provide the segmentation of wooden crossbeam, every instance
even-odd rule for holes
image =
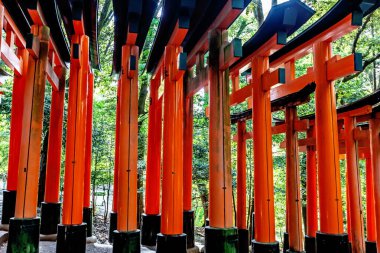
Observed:
[[[358,53],[355,53],[343,58],[342,58],[338,55],[333,57],[329,60],[327,62],[327,76],[328,80],[333,81],[338,79],[358,72],[362,70],[363,69],[362,60],[362,55]]]

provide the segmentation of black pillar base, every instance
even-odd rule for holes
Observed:
[[[109,235],[109,242],[112,243],[113,241],[113,231],[117,230],[117,213],[113,212],[110,213],[110,218]]]
[[[238,229],[238,233],[239,247],[239,253],[249,253],[249,231],[246,229]]]
[[[255,237],[255,213],[253,212],[251,216],[251,224],[250,231],[251,229],[250,241],[253,241]]]
[[[191,211],[184,211],[183,218],[184,219],[183,224],[183,231],[187,236],[187,248],[193,248],[195,247],[194,222],[194,211],[190,210]]]
[[[279,253],[280,249],[279,248],[279,244],[278,242],[268,243],[261,243],[254,240],[252,242],[252,252],[257,253]]]
[[[314,237],[305,236],[305,249],[306,253],[316,253],[316,238]]]
[[[185,253],[187,252],[187,248],[186,244],[187,240],[186,238],[186,234],[174,235],[164,235],[160,233],[157,236],[157,246],[156,253],[166,253],[170,252],[181,253]]]
[[[221,228],[205,227],[205,252],[210,253],[238,253],[238,247],[239,241],[238,232],[236,228]]]
[[[16,200],[16,191],[12,191],[4,190],[3,193],[3,202],[2,211],[1,224],[9,224],[10,219],[13,217],[14,217]]]
[[[57,243],[56,248],[56,253],[86,253],[86,239],[87,235],[86,230],[87,226],[84,222],[80,225],[58,225]]]
[[[41,207],[41,224],[40,233],[44,235],[48,235],[57,234],[57,227],[60,222],[61,207],[61,203],[50,203],[42,202]]]
[[[349,248],[348,235],[346,234],[327,234],[318,232],[317,235],[316,239],[316,243],[317,253],[347,253],[349,252]]]
[[[114,231],[113,232],[113,253],[140,253],[141,249],[140,242],[140,232],[139,230],[126,232],[120,232],[116,230]]]
[[[9,237],[7,249],[7,253],[33,252],[39,252],[39,246],[40,224],[40,218],[28,219],[19,219],[11,218],[9,226]]]
[[[83,210],[83,223],[86,223],[87,225],[87,237],[92,237],[93,233],[93,209],[88,207],[84,207]]]
[[[209,222],[209,218],[206,218],[205,223],[205,227],[208,227],[210,223]]]
[[[157,234],[160,233],[161,216],[159,215],[152,215],[142,214],[141,236],[141,244],[147,246],[155,246],[157,241]]]
[[[283,253],[287,253],[287,252],[289,249],[289,235],[286,231],[283,236]]]
[[[366,241],[365,243],[366,249],[366,253],[377,253],[376,242],[374,242]]]

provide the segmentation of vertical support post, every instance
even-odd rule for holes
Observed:
[[[209,80],[209,109],[210,113],[209,120],[209,161],[210,165],[209,174],[209,216],[210,226],[206,227],[205,234],[205,248],[207,252],[237,252],[238,248],[238,234],[237,229],[233,227],[232,194],[231,152],[230,127],[229,78],[229,70],[221,71],[219,64],[220,54],[223,53],[223,46],[227,39],[227,31],[223,31],[219,29],[209,31],[209,70],[208,74]]]
[[[192,209],[192,174],[193,142],[193,97],[185,97],[184,100],[184,117],[183,150],[183,194],[184,204],[183,208],[184,212],[184,232],[187,236],[187,248],[191,248],[195,247],[194,222],[194,212]]]
[[[93,211],[90,201],[91,197],[91,173],[92,151],[92,138],[93,116],[93,103],[94,81],[94,77],[93,73],[89,73],[88,77],[87,106],[86,132],[85,155],[85,161],[84,184],[84,195],[83,204],[84,202],[83,211],[83,222],[87,224],[87,237],[92,237]]]
[[[161,228],[161,232],[157,237],[157,253],[174,251],[180,253],[186,253],[186,234],[183,234],[183,75],[176,79],[175,67],[177,66],[177,57],[181,48],[173,45],[169,45],[165,47],[164,60],[164,70],[165,74],[164,85],[164,120],[163,143],[165,152],[163,154],[163,175]]]
[[[272,154],[272,136],[271,125],[272,123],[270,97],[270,90],[265,90],[263,86],[262,76],[269,67],[269,59],[265,56],[257,56],[252,61],[253,106],[253,116],[254,126],[253,130],[254,146],[254,163],[255,167],[254,174],[255,189],[254,192],[255,200],[254,204],[255,214],[255,240],[251,243],[255,252],[279,252],[279,244],[276,240],[275,235],[274,197]]]
[[[52,92],[49,130],[48,148],[46,172],[46,178],[44,202],[42,203],[41,212],[41,234],[48,235],[57,234],[57,227],[60,222],[61,216],[61,204],[59,200],[60,184],[61,162],[62,141],[63,123],[66,80],[66,69],[62,67],[59,82],[59,90],[53,90]]]
[[[366,252],[369,253],[375,253],[377,252],[376,247],[376,226],[375,215],[374,192],[373,171],[371,153],[367,154],[366,155],[366,215],[367,213],[366,222],[367,239],[366,242]]]
[[[306,193],[307,211],[306,217],[307,223],[306,229],[305,244],[305,249],[306,253],[316,253],[316,235],[318,228],[318,221],[317,198],[317,177],[316,154],[316,146],[307,146],[306,157],[306,175],[307,179],[306,188],[307,195]],[[307,132],[307,139],[315,138],[315,127],[311,127]]]
[[[58,225],[57,244],[57,253],[80,252],[85,252],[86,248],[86,230],[87,226],[83,222],[84,177],[85,165],[86,124],[87,114],[87,96],[89,64],[89,38],[84,35],[72,35],[70,75],[69,95],[66,140],[66,155],[64,185],[63,207],[62,224]]]
[[[377,252],[380,252],[380,184],[377,182],[380,182],[380,151],[379,153],[380,147],[380,118],[372,118],[370,121],[370,144],[372,164],[373,174],[374,198],[374,203],[376,227],[376,242]]]
[[[138,58],[139,54],[137,46],[127,45],[122,46],[122,73],[120,81],[120,121],[119,162],[118,181],[118,207],[117,230],[114,231],[113,237],[114,243],[113,252],[128,252],[135,253],[140,252],[140,232],[137,227],[137,162],[138,156],[137,152],[138,140]]]
[[[110,215],[109,241],[109,242],[113,242],[113,231],[118,229],[117,228],[117,223],[118,195],[118,182],[119,160],[119,154],[120,130],[120,123],[119,125],[120,119],[120,88],[121,84],[120,83],[120,79],[118,80],[117,93],[116,115],[115,130],[115,148],[114,169],[114,174],[113,195],[113,202],[112,211]]]
[[[162,113],[162,101],[158,99],[158,88],[160,84],[160,77],[156,77],[156,79],[151,79],[150,92],[149,119],[148,126],[148,144],[147,159],[145,203],[145,214],[142,215],[142,222],[141,233],[142,239],[141,243],[148,246],[152,246],[156,245],[157,235],[160,231],[161,216],[160,213],[160,192],[161,170],[161,161]]]
[[[32,251],[38,252],[39,243],[40,221],[37,215],[38,182],[40,162],[40,152],[44,110],[44,99],[45,85],[47,78],[46,71],[46,67],[48,60],[48,54],[50,34],[49,28],[45,26],[35,27],[32,28],[34,36],[39,36],[40,49],[38,58],[29,57],[26,83],[26,87],[24,95],[24,109],[22,125],[20,153],[18,171],[15,217],[10,220],[9,235],[9,239],[7,252],[17,252],[19,248],[28,248]]]
[[[239,240],[239,252],[244,253],[249,253],[249,233],[247,227],[247,208],[246,197],[247,191],[246,180],[247,182],[246,172],[247,168],[246,167],[246,141],[245,137],[246,129],[246,121],[245,120],[241,121],[238,121],[237,126],[237,222],[236,220],[238,230]]]
[[[331,42],[317,42],[314,46],[313,50],[314,54],[314,66],[316,86],[315,98],[316,102],[316,134],[318,173],[319,191],[320,223],[320,231],[317,235],[317,252],[320,253],[328,251],[332,251],[338,253],[348,251],[348,235],[343,233],[342,203],[340,173],[339,158],[339,146],[337,122],[337,117],[334,86],[332,82],[327,79],[327,68],[326,61],[331,58]]]
[[[10,218],[14,217],[15,212],[16,198],[17,183],[19,164],[20,151],[21,147],[22,121],[24,117],[23,112],[25,100],[25,91],[27,88],[27,80],[29,69],[28,71],[29,55],[27,49],[18,49],[18,56],[22,58],[23,72],[21,76],[15,75],[12,93],[11,119],[10,126],[9,151],[8,162],[7,183],[6,190],[3,191],[3,200],[1,224],[8,225]]]

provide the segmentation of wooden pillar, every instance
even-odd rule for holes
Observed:
[[[246,141],[245,137],[246,129],[246,121],[238,121],[237,130],[237,222],[236,222],[238,229],[247,229],[246,204],[246,182],[247,178],[246,177]]]
[[[380,184],[377,182],[380,182],[380,150],[380,118],[374,118],[370,120],[370,128],[371,150],[371,155],[373,171],[373,175],[374,197],[376,229],[376,240],[377,252],[380,252]]]
[[[370,242],[375,242],[376,240],[376,228],[374,202],[374,192],[373,171],[371,155],[369,154],[368,153],[366,160],[366,205],[367,215],[366,220],[367,228],[366,226],[367,236],[367,241]]]
[[[41,140],[43,121],[45,84],[47,79],[46,70],[48,59],[48,54],[50,34],[49,28],[45,26],[33,26],[32,29],[33,34],[29,36],[35,43],[39,43],[39,51],[36,58],[29,57],[24,98],[24,103],[20,149],[20,153],[18,169],[17,189],[15,217],[10,220],[9,238],[8,245],[8,252],[13,252],[14,247],[21,248],[28,248],[32,251],[38,251],[39,237],[40,228],[39,226],[40,220],[37,216],[38,183],[40,163],[40,156]]]
[[[142,245],[152,246],[156,245],[157,234],[160,232],[160,225],[161,217],[160,213],[161,171],[161,156],[162,134],[162,100],[159,100],[158,95],[158,89],[160,85],[161,76],[151,80],[150,91],[149,119],[148,126],[148,140],[147,161],[146,176],[145,199],[145,214],[142,215],[141,240]]]
[[[91,206],[91,174],[92,152],[92,138],[93,116],[93,104],[94,82],[94,74],[89,72],[88,77],[87,105],[86,103],[87,110],[86,127],[85,132],[86,130],[85,157],[85,161],[84,184],[84,188],[83,211],[83,222],[87,224],[87,237],[92,237],[92,218],[93,210]]]
[[[307,146],[306,157],[306,176],[307,180],[306,183],[306,204],[307,202],[306,219],[307,224],[306,226],[305,249],[307,253],[316,253],[316,234],[318,230],[318,222],[317,189],[317,177],[316,150],[316,146]],[[315,138],[315,127],[311,127],[307,132],[307,138]]]
[[[327,250],[338,250],[335,252],[346,252],[348,246],[347,241],[347,235],[344,235],[343,228],[342,205],[340,173],[339,158],[339,146],[337,122],[337,117],[334,86],[332,82],[327,80],[327,67],[326,62],[331,56],[331,42],[317,42],[314,46],[314,67],[316,86],[315,98],[316,104],[316,135],[317,153],[319,192],[320,222],[320,233],[317,234],[317,252],[324,252]]]
[[[17,177],[18,179],[19,162],[21,143],[21,135],[23,130],[22,125],[24,106],[24,101],[25,91],[28,87],[27,86],[29,55],[27,49],[18,49],[18,56],[21,57],[23,66],[22,65],[23,73],[21,76],[15,75],[12,93],[11,119],[10,126],[9,151],[8,160],[7,183],[6,188],[3,192],[3,202],[1,224],[9,224],[9,219],[14,217],[16,201]]]
[[[300,189],[300,173],[298,151],[298,141],[297,132],[295,129],[295,124],[294,124],[297,119],[297,111],[296,107],[287,107],[285,112],[286,116],[286,149],[287,157],[286,161],[287,169],[287,182],[286,186],[288,214],[288,219],[289,249],[292,252],[303,252],[303,243],[302,220],[302,205]]]
[[[66,78],[66,69],[62,67],[59,83],[59,90],[53,90],[52,93],[51,102],[48,145],[46,171],[46,178],[44,202],[42,203],[41,212],[41,234],[57,234],[57,226],[60,222],[61,214],[61,204],[59,199],[60,189],[61,163],[62,140],[63,124]]]

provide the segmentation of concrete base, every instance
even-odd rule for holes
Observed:
[[[126,232],[113,231],[113,242],[114,240],[113,247],[113,253],[139,253],[141,252],[140,239],[140,232],[141,231],[137,230],[136,231]]]
[[[238,232],[236,228],[229,228],[223,229],[219,228],[207,227],[205,229],[205,251],[208,253],[238,253],[238,243],[239,245],[238,236]]]
[[[93,212],[92,208],[86,207],[84,207],[83,210],[83,223],[86,223],[87,225],[87,237],[92,237],[93,229]]]
[[[317,253],[345,253],[349,252],[349,248],[348,235],[346,234],[326,234],[318,232],[316,237]]]
[[[377,242],[372,242],[366,241],[365,243],[366,249],[366,253],[375,253],[377,252],[376,243]]]
[[[10,218],[9,235],[9,239],[7,249],[7,253],[33,252],[38,252],[39,246],[40,224],[40,218],[28,219],[20,219]]]
[[[3,202],[2,211],[1,224],[5,225],[9,225],[10,220],[13,216],[14,218],[16,199],[16,191],[10,191],[4,190],[3,193]]]
[[[155,246],[157,241],[157,234],[160,233],[161,216],[159,215],[148,215],[144,214],[142,215],[141,234],[141,244],[147,246]]]
[[[279,244],[278,242],[268,243],[261,243],[254,240],[252,242],[252,252],[259,253],[279,253],[280,249],[279,248]]]
[[[56,253],[85,253],[86,251],[86,239],[87,235],[86,231],[87,227],[87,224],[83,223],[80,225],[74,225],[68,226],[62,225],[58,225],[57,244],[56,249]]]
[[[117,228],[117,213],[113,212],[110,213],[110,218],[109,235],[109,242],[112,243],[113,241],[113,233]]]
[[[164,235],[160,233],[160,234],[157,235],[157,248],[156,253],[166,253],[170,252],[181,253],[187,253],[187,247],[186,245],[187,241],[186,234],[174,235]]]
[[[316,253],[316,238],[314,237],[305,236],[305,249],[306,253]]]
[[[44,235],[52,235],[57,234],[57,229],[59,222],[60,224],[61,210],[61,203],[50,203],[42,202],[41,207],[41,226],[40,233]]]
[[[194,223],[194,211],[190,210],[192,211],[184,211],[183,218],[183,231],[187,236],[187,248],[194,248],[195,246],[195,236],[194,232],[195,228]]]
[[[246,229],[238,229],[239,247],[239,253],[249,253],[249,231]]]

